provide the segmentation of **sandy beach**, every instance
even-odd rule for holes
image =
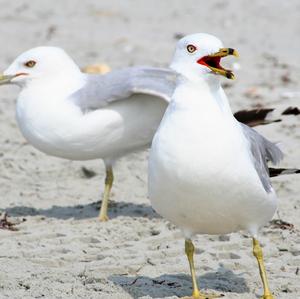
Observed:
[[[0,86],[0,212],[8,214],[10,222],[18,223],[16,231],[0,230],[0,299],[55,298],[99,298],[103,299],[152,298],[176,298],[190,295],[192,288],[187,260],[184,254],[184,241],[178,229],[163,219],[153,211],[147,198],[147,151],[132,154],[119,160],[115,167],[115,178],[110,209],[110,222],[99,223],[97,218],[103,186],[104,168],[102,161],[74,162],[48,156],[34,149],[20,133],[15,118],[15,102],[19,89],[14,86]],[[61,46],[82,67],[96,63],[106,63],[113,69],[135,65],[168,66],[178,38],[188,33],[207,32],[220,37],[226,46],[238,49],[240,60],[226,59],[227,66],[234,69],[237,78],[234,82],[224,79],[225,89],[234,112],[243,108],[274,107],[273,118],[280,117],[284,121],[256,128],[272,141],[279,142],[286,155],[281,167],[300,167],[300,116],[291,115],[283,117],[279,114],[288,106],[299,106],[300,94],[300,55],[299,24],[300,2],[296,0],[284,1],[247,1],[241,0],[181,1],[177,0],[153,1],[140,0],[86,1],[37,1],[2,1],[0,3],[0,73],[5,70],[17,55],[30,48],[41,45]],[[279,225],[277,220],[261,230],[260,239],[264,247],[265,261],[272,290],[277,299],[300,299],[300,219],[299,174],[271,179],[280,200],[279,211],[274,217],[291,225]],[[195,258],[198,280],[203,289],[224,294],[225,298],[254,299],[263,293],[256,262],[252,254],[252,241],[245,232],[222,236],[199,236],[194,240],[197,249]],[[84,175],[83,167],[96,173],[90,179]]]

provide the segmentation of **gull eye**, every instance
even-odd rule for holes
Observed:
[[[196,51],[197,50],[196,46],[195,46],[191,44],[190,43],[187,47],[187,51],[190,53],[192,53]]]
[[[31,68],[35,66],[36,64],[37,63],[33,60],[31,60],[27,61],[25,64],[24,62],[24,66],[29,67],[27,68]]]

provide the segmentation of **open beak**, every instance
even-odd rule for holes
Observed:
[[[235,79],[235,77],[232,71],[230,70],[224,69],[220,64],[221,58],[226,57],[230,55],[237,57],[239,56],[237,51],[231,48],[221,48],[219,51],[213,54],[205,56],[201,58],[196,62],[207,67],[213,71],[213,72],[224,76],[228,78],[229,79]]]
[[[0,85],[8,84],[10,83],[12,79],[16,77],[16,75],[6,75],[0,74]]]

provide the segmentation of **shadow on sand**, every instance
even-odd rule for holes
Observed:
[[[10,217],[15,217],[38,216],[36,215],[44,216],[48,218],[53,218],[66,220],[72,218],[80,220],[81,219],[95,218],[98,217],[101,202],[94,202],[96,203],[85,204],[87,205],[63,206],[54,206],[50,208],[46,209],[36,209],[31,207],[21,206],[12,207],[4,209],[0,209],[0,212],[6,212]],[[136,204],[128,202],[120,202],[110,201],[109,212],[110,220],[119,216],[142,217],[146,217],[151,219],[160,217],[151,207],[150,205],[142,204]]]
[[[173,296],[183,297],[184,296],[191,296],[192,290],[191,278],[189,275],[181,274],[175,275],[164,275],[154,278],[143,276],[131,277],[116,275],[110,276],[109,280],[122,288],[135,299],[145,296],[149,296],[152,298],[161,298]],[[213,291],[208,291],[208,294],[215,291],[217,294],[221,294],[223,292],[246,293],[250,291],[242,274],[237,275],[230,270],[224,268],[221,265],[217,272],[210,272],[198,277],[198,283],[201,289],[215,290]]]

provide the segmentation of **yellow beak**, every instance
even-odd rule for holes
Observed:
[[[239,56],[238,52],[234,49],[230,48],[221,48],[219,51],[213,54],[206,56],[209,58],[222,58],[227,56],[232,55],[236,57],[240,57]],[[224,76],[229,79],[235,79],[235,76],[231,70],[227,70],[221,67],[210,66],[209,64],[205,65],[210,68],[212,71],[216,73]]]
[[[16,76],[14,75],[6,75],[0,74],[0,85],[6,84],[10,83],[10,81]]]
[[[211,57],[225,57],[231,55],[236,56],[234,57],[239,57],[239,55],[237,51],[237,50],[230,48],[221,48],[219,51],[211,55],[208,56]]]

